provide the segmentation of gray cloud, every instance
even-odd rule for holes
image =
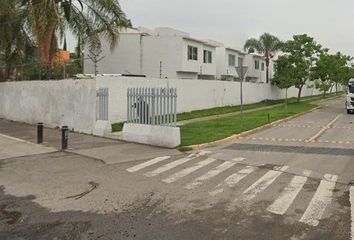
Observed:
[[[120,0],[121,6],[135,26],[145,26],[151,28],[165,26],[176,28],[191,33],[194,37],[207,38],[223,42],[227,45],[241,49],[247,37],[257,37],[264,32],[269,32],[285,40],[289,39],[293,34],[307,33],[315,38],[320,43],[326,47],[330,48],[332,52],[340,51],[349,54],[353,54],[354,46],[354,32],[351,25],[354,21],[354,2],[349,0],[247,0],[168,0]]]

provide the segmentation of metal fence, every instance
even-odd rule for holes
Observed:
[[[153,125],[176,126],[177,116],[177,88],[128,88],[127,93],[127,122],[131,123]]]
[[[108,120],[108,99],[109,95],[108,88],[100,88],[97,92],[98,103],[97,120]]]

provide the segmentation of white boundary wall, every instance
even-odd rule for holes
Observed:
[[[235,105],[240,104],[239,90],[240,82],[232,82],[209,80],[155,79],[123,77],[113,77],[105,76],[99,77],[95,80],[91,79],[73,80],[49,81],[35,81],[13,82],[0,83],[0,118],[33,124],[39,122],[43,122],[46,126],[55,127],[66,125],[78,132],[90,133],[95,133],[96,117],[96,91],[100,88],[109,88],[109,121],[112,123],[125,121],[127,117],[127,87],[176,87],[178,96],[177,109],[179,113],[222,106]],[[244,83],[244,104],[259,102],[266,99],[277,99],[284,98],[286,92],[273,86],[266,84],[248,83]],[[304,87],[302,96],[306,96],[320,93],[316,90]],[[297,89],[293,88],[288,91],[288,97],[293,97],[297,96]]]
[[[112,122],[121,122],[126,120],[127,116],[127,87],[164,87],[168,86],[177,88],[177,107],[178,113],[223,106],[234,105],[240,104],[240,83],[236,82],[207,80],[193,80],[171,79],[161,79],[122,77],[97,77],[97,88],[104,87],[109,88],[109,120]],[[278,99],[285,98],[285,90],[282,90],[269,84],[243,82],[243,89],[244,103],[246,104],[259,102],[268,99]],[[314,89],[305,87],[302,92],[302,96],[307,96],[321,93]],[[296,97],[298,92],[296,88],[292,88],[288,90],[288,97]]]
[[[35,81],[13,82],[0,83],[0,118],[33,124],[42,122],[49,127],[56,127],[66,125],[78,132],[92,133],[96,118],[96,88],[94,80],[62,80],[60,81]]]

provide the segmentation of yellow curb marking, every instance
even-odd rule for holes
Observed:
[[[341,114],[336,117],[319,131],[314,135],[312,137],[305,141],[307,143],[314,142],[321,136],[329,129],[335,124],[342,115]]]

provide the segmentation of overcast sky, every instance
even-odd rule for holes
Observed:
[[[242,49],[244,42],[251,37],[257,37],[263,33],[268,32],[277,36],[282,40],[289,40],[292,35],[306,33],[312,36],[321,44],[334,52],[340,51],[347,54],[354,55],[354,0],[348,0],[235,0],[119,0],[122,8],[135,27],[142,26],[150,28],[161,27],[172,27],[189,33],[194,37],[219,41],[224,43],[228,46]]]

